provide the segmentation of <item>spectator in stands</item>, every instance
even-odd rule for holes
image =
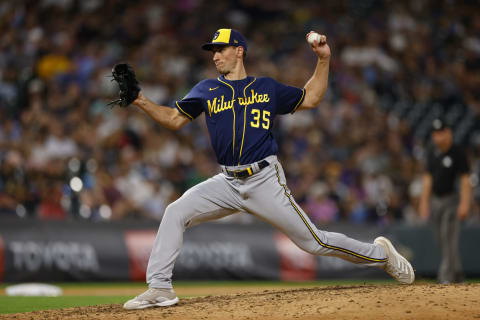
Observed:
[[[216,75],[215,70],[195,49],[199,39],[209,39],[212,30],[205,20],[216,26],[226,23],[253,36],[249,57],[252,69],[291,85],[302,86],[313,62],[308,48],[297,42],[310,29],[326,30],[334,51],[329,89],[321,107],[312,112],[280,119],[273,132],[281,141],[280,157],[289,168],[290,188],[300,202],[305,202],[311,186],[320,181],[327,182],[341,219],[348,220],[389,223],[402,218],[401,212],[408,207],[408,187],[418,170],[431,116],[434,112],[446,113],[456,124],[455,139],[469,145],[475,131],[480,131],[475,120],[480,109],[478,89],[480,82],[480,25],[475,4],[428,0],[413,4],[376,1],[357,5],[345,0],[320,4],[312,0],[300,5],[292,0],[282,1],[282,7],[266,6],[261,0],[224,2],[222,6],[214,9],[205,1],[97,1],[25,0],[0,2],[0,159],[5,159],[5,152],[15,147],[21,154],[23,173],[28,180],[26,187],[27,200],[16,194],[3,194],[3,202],[24,205],[30,216],[35,216],[48,193],[42,191],[47,186],[60,185],[61,198],[69,197],[71,191],[64,173],[70,156],[78,157],[83,164],[93,157],[115,187],[128,180],[119,172],[130,160],[121,156],[132,144],[139,154],[140,171],[135,176],[146,181],[141,183],[144,197],[133,203],[112,208],[111,218],[142,215],[151,210],[158,219],[163,203],[152,203],[151,197],[159,191],[166,202],[218,168],[207,168],[192,160],[194,154],[209,157],[208,142],[198,131],[205,130],[202,120],[176,133],[167,132],[128,108],[111,110],[104,107],[116,90],[107,78],[114,63],[126,60],[135,67],[143,90],[157,103],[167,105],[201,79]],[[382,184],[382,198],[383,207],[373,202],[371,198]],[[11,185],[15,179],[11,174],[2,177],[2,185]],[[91,201],[81,195],[93,191],[86,186],[80,193],[81,201]],[[293,64],[297,67],[295,73],[280,71]],[[336,174],[326,175],[333,162]],[[116,201],[97,200],[110,207]],[[103,25],[106,20],[116,20],[119,24]],[[160,181],[163,187],[148,188]],[[378,176],[371,181],[372,171]]]
[[[311,188],[308,195],[306,204],[305,205],[305,209],[309,216],[316,225],[326,224],[333,221],[337,220],[339,217],[339,210],[335,202],[329,199],[329,192],[328,187],[325,183],[321,182],[316,182]]]

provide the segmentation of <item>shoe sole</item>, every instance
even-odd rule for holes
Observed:
[[[153,307],[165,307],[173,305],[179,302],[178,296],[173,299],[157,303],[143,305],[136,307],[128,308],[124,306],[124,309],[131,310],[139,310],[148,308]]]
[[[410,280],[406,281],[406,282],[398,280],[401,283],[406,284],[410,284],[414,282],[415,278],[415,274],[413,268],[408,260],[398,253],[395,248],[391,242],[391,241],[384,237],[380,236],[381,237],[377,237],[374,241],[374,243],[376,243],[380,242],[384,244],[384,248],[388,251],[386,255],[392,254],[396,256],[401,260],[407,264],[409,271],[410,274],[412,275]]]

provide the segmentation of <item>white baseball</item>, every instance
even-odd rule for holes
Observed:
[[[320,43],[321,38],[320,34],[319,34],[315,32],[311,32],[308,36],[307,40],[310,45],[313,45],[315,40],[316,41],[319,43]]]

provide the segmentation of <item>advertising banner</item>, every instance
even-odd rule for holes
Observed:
[[[35,281],[64,281],[87,280],[91,281],[100,280],[123,280],[128,278],[128,262],[123,234],[116,229],[99,224],[88,224],[69,222],[52,221],[48,222],[38,221],[19,221],[10,223],[2,223],[0,229],[0,235],[4,243],[4,281],[14,282]]]
[[[11,282],[40,281],[144,281],[146,269],[158,227],[158,221],[130,221],[99,223],[80,221],[49,221],[15,220],[0,222],[0,281]],[[207,223],[187,230],[184,235],[184,241],[174,269],[174,280],[273,280],[300,281],[320,279],[388,277],[382,270],[353,264],[337,258],[313,256],[301,250],[284,235],[268,225],[262,223],[245,225],[231,224]],[[431,229],[426,226],[415,227],[400,225],[383,230],[374,226],[336,224],[321,227],[328,231],[340,232],[361,241],[372,242],[375,237],[381,234],[388,236],[394,243],[399,251],[411,261],[418,275],[435,276],[440,258]],[[467,276],[480,276],[480,257],[469,253],[476,252],[476,243],[480,243],[480,227],[470,226],[462,230],[461,250],[463,266]]]

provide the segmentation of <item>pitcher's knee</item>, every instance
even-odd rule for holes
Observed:
[[[177,203],[178,200],[168,205],[163,216],[162,221],[171,222],[184,226],[187,220],[186,214],[185,210],[182,210],[182,206]]]
[[[301,248],[305,251],[313,255],[326,255],[330,252],[329,251],[327,243],[327,240],[324,234],[320,232],[318,232],[315,237],[313,237],[307,240],[300,242],[302,243],[298,246]]]
[[[320,245],[316,242],[312,241],[308,241],[308,243],[297,244],[302,250],[313,255],[324,255],[326,252],[325,248]]]
[[[318,243],[313,246],[312,247],[308,252],[314,255],[326,255],[328,254],[328,250],[324,247],[318,244]]]
[[[315,247],[313,246],[306,246],[308,247],[303,247],[302,249],[307,252],[313,255],[317,255],[318,249],[315,245]]]

